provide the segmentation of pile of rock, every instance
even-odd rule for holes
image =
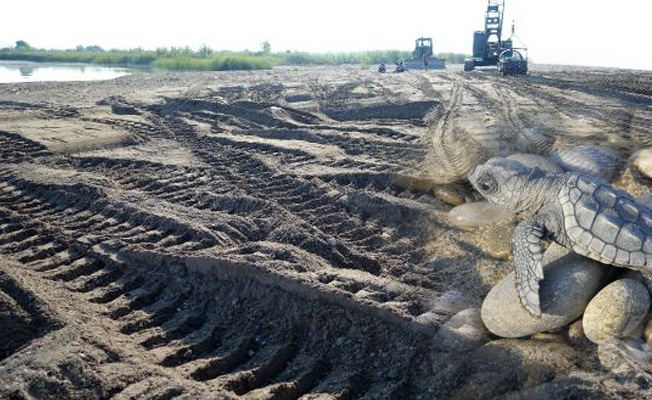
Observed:
[[[462,311],[437,333],[443,348],[464,350],[476,347],[489,340],[488,331],[503,338],[517,338],[560,329],[570,324],[569,335],[570,339],[586,338],[597,344],[621,340],[630,352],[641,358],[652,358],[652,320],[649,314],[652,282],[638,272],[603,264],[572,252],[553,242],[545,253],[543,261],[545,278],[540,282],[541,318],[535,318],[522,306],[516,291],[513,271],[493,287],[485,299],[478,317],[478,309]],[[580,171],[613,181],[621,162],[614,153],[592,146],[579,146],[547,158],[530,154],[515,154],[508,157],[530,167],[538,167],[549,172]],[[489,226],[491,243],[481,243],[483,249],[491,254],[502,255],[509,243],[499,234],[512,232],[517,220],[510,212],[487,202],[461,204],[452,209],[449,215],[451,225],[466,230]],[[644,175],[652,177],[652,149],[635,155],[633,165]],[[637,203],[652,209],[652,194],[637,198]],[[488,251],[493,246],[500,250]]]
[[[571,252],[556,244],[552,244],[544,255],[544,272],[545,280],[541,281],[540,292],[542,314],[540,318],[533,317],[522,307],[514,285],[514,273],[512,272],[490,291],[483,304],[481,313],[483,322],[492,333],[502,337],[515,338],[558,329],[567,325],[583,315],[581,325],[585,336],[596,344],[614,338],[642,337],[644,320],[650,307],[650,296],[645,285],[638,281],[630,278],[618,279],[604,286],[613,276],[623,270],[606,265]]]

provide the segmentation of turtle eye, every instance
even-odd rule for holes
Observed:
[[[496,182],[493,177],[486,175],[481,177],[478,181],[478,185],[483,194],[492,194],[497,191],[498,186]]]

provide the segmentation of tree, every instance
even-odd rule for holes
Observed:
[[[23,50],[30,49],[31,47],[26,41],[22,40],[18,40],[17,42],[16,40],[16,50]]]
[[[260,46],[261,46],[261,52],[266,55],[271,53],[271,45],[267,40],[263,42],[262,42]]]
[[[104,52],[104,50],[101,46],[97,45],[90,45],[85,48],[85,51],[92,52]]]
[[[199,48],[198,52],[197,52],[199,56],[203,58],[207,58],[211,56],[213,52],[213,51],[211,48],[204,44]]]

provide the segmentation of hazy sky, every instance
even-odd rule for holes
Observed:
[[[408,0],[386,1],[351,0],[310,1],[306,0],[162,1],[117,0],[97,2],[85,0],[12,1],[4,0],[0,5],[2,20],[0,27],[0,47],[8,46],[21,39],[38,48],[72,48],[79,44],[86,46],[96,44],[106,48],[190,46],[197,49],[202,43],[217,49],[242,50],[258,50],[262,41],[269,40],[274,52],[289,49],[316,52],[380,49],[412,49],[415,38],[422,35],[434,37],[435,51],[471,52],[473,31],[483,29],[486,0]],[[603,0],[506,0],[505,32],[508,36],[512,20],[516,19],[516,33],[530,49],[530,57],[536,62],[612,66],[631,68],[652,69],[651,34],[649,30],[652,2],[644,0],[620,0],[616,2]]]

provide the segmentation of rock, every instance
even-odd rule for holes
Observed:
[[[509,221],[514,219],[514,214],[503,208],[492,204],[486,201],[470,203],[463,204],[453,208],[449,213],[449,221],[453,226],[464,229],[470,229],[482,226],[490,225]]]
[[[539,155],[526,153],[514,153],[516,154],[508,155],[507,159],[515,160],[528,167],[532,168],[537,167],[547,172],[555,174],[564,172],[562,168],[558,164],[551,160],[545,157]]]
[[[652,179],[652,148],[647,148],[639,151],[634,154],[631,158],[633,166],[642,174],[647,177]]]
[[[628,269],[624,269],[624,271],[619,275],[619,279],[631,279],[639,282],[646,286],[649,293],[652,293],[652,277],[644,275],[642,272],[634,270]]]
[[[569,339],[572,341],[578,341],[585,340],[586,338],[583,328],[582,324],[582,320],[581,319],[576,321],[569,325],[568,334]]]
[[[540,283],[540,296],[542,316],[537,319],[530,315],[522,306],[516,291],[513,271],[509,274],[489,292],[482,306],[482,319],[486,327],[495,334],[503,337],[514,338],[526,336],[559,328],[568,324],[580,316],[591,299],[603,284],[610,271],[610,267],[571,252],[560,257],[559,255],[567,251],[560,245],[552,243],[544,255],[544,279]]]
[[[440,346],[445,350],[450,351],[466,351],[474,349],[489,341],[487,329],[482,322],[480,308],[471,308],[462,311],[456,314],[437,331],[435,338]]]
[[[480,234],[478,238],[478,243],[481,249],[483,250],[493,257],[499,259],[507,259],[511,253],[511,240],[516,224],[511,221],[510,222],[490,227]]]
[[[435,196],[444,202],[451,205],[456,206],[460,205],[465,203],[465,194],[460,192],[459,190],[455,190],[452,186],[440,185],[433,189],[433,192]]]
[[[583,319],[583,325],[585,333],[588,339],[597,344],[611,338],[621,338],[626,336],[636,328],[643,320],[650,306],[650,296],[645,286],[639,282],[631,279],[619,279],[606,286],[592,299],[586,308]]]
[[[571,253],[569,249],[565,247],[553,242],[549,246],[544,253],[542,260],[543,265],[550,264],[565,256],[570,253]]]

